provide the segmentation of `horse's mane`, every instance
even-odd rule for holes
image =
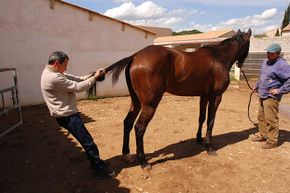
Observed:
[[[216,43],[210,44],[205,45],[198,49],[205,49],[213,55],[213,56],[218,57],[219,57],[219,54],[221,49],[226,47],[229,46],[232,41],[236,41],[237,39],[237,35],[235,35],[222,41]]]
[[[237,40],[237,35],[235,35],[222,41],[214,44],[209,44],[202,47],[203,48],[211,49],[218,48],[220,47],[229,45],[230,43],[231,42],[235,40]]]
[[[233,41],[237,40],[237,35],[235,35],[231,37],[224,40],[223,41],[212,44],[205,45],[200,48],[201,49],[205,49],[212,53],[214,56],[218,57],[219,55],[219,51],[220,49],[228,46]]]
[[[237,40],[238,35],[235,35],[230,38],[228,38],[220,42],[221,45],[227,45],[231,42]]]

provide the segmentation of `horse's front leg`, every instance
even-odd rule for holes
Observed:
[[[202,144],[203,139],[202,138],[202,127],[206,117],[206,107],[208,103],[208,99],[206,97],[202,96],[200,98],[200,103],[199,120],[199,126],[198,131],[196,135],[196,140],[198,144]]]
[[[147,106],[143,106],[139,117],[135,125],[136,147],[137,145],[136,153],[137,159],[141,165],[142,168],[146,170],[151,170],[152,168],[150,164],[148,162],[145,156],[144,149],[144,142],[143,140],[146,129],[148,124],[153,117],[153,116],[155,112],[155,108],[153,108],[149,106],[145,105]]]
[[[209,101],[208,112],[207,125],[206,142],[206,146],[208,155],[216,155],[216,151],[214,149],[212,145],[212,132],[214,124],[216,113],[217,110],[220,103],[222,99],[222,96],[218,96],[211,98]]]

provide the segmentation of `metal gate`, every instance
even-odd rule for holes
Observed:
[[[4,73],[4,72],[8,73],[11,72],[13,77],[12,84],[14,85],[6,87],[0,90],[1,97],[0,99],[1,103],[0,110],[0,118],[2,118],[5,116],[9,117],[9,113],[13,113],[11,112],[15,110],[18,116],[17,120],[12,120],[16,122],[14,122],[6,128],[2,127],[2,126],[6,124],[0,124],[0,138],[2,137],[23,123],[22,113],[21,108],[19,101],[18,90],[17,76],[16,72],[16,68],[0,68],[0,73]],[[7,100],[11,101],[13,103],[8,105],[7,105]]]

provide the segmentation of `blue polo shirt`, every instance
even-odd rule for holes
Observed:
[[[263,61],[261,69],[260,77],[256,84],[256,87],[255,87],[258,91],[259,96],[262,98],[266,98],[271,97],[277,99],[281,99],[282,95],[288,93],[290,90],[290,66],[286,61],[286,60],[282,58],[278,58],[275,63],[271,64],[267,59]],[[278,93],[279,94],[275,95],[270,94],[269,90],[274,88],[279,88]]]

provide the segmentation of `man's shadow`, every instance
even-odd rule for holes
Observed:
[[[195,137],[190,139],[184,140],[177,143],[171,144],[165,147],[155,151],[151,153],[146,154],[146,159],[147,157],[149,163],[153,166],[157,164],[165,162],[171,160],[177,160],[190,157],[195,156],[206,150],[205,146],[197,144]],[[254,127],[246,130],[236,132],[232,132],[213,136],[213,145],[218,154],[218,150],[226,146],[240,142],[248,139],[250,135],[258,132],[258,128]],[[125,163],[123,155],[118,155],[108,160],[114,164],[114,168],[119,172],[124,168],[133,167],[139,165],[136,161],[133,163]],[[290,142],[290,131],[280,130],[280,136],[279,140],[281,146],[285,142]]]
[[[85,114],[81,112],[79,112],[81,116],[82,120],[84,124],[87,123],[94,122],[97,121],[92,118],[92,117]]]
[[[130,188],[124,187],[118,178],[97,178],[94,170],[90,168],[90,165],[85,153],[78,142],[64,129],[59,126],[54,118],[48,116],[49,114],[47,107],[44,105],[36,105],[22,108],[23,120],[23,124],[0,139],[0,153],[1,151],[0,162],[0,192],[40,192],[45,193],[66,192],[77,193],[75,192],[94,193],[127,193],[131,192]],[[83,114],[87,121],[95,121]]]

